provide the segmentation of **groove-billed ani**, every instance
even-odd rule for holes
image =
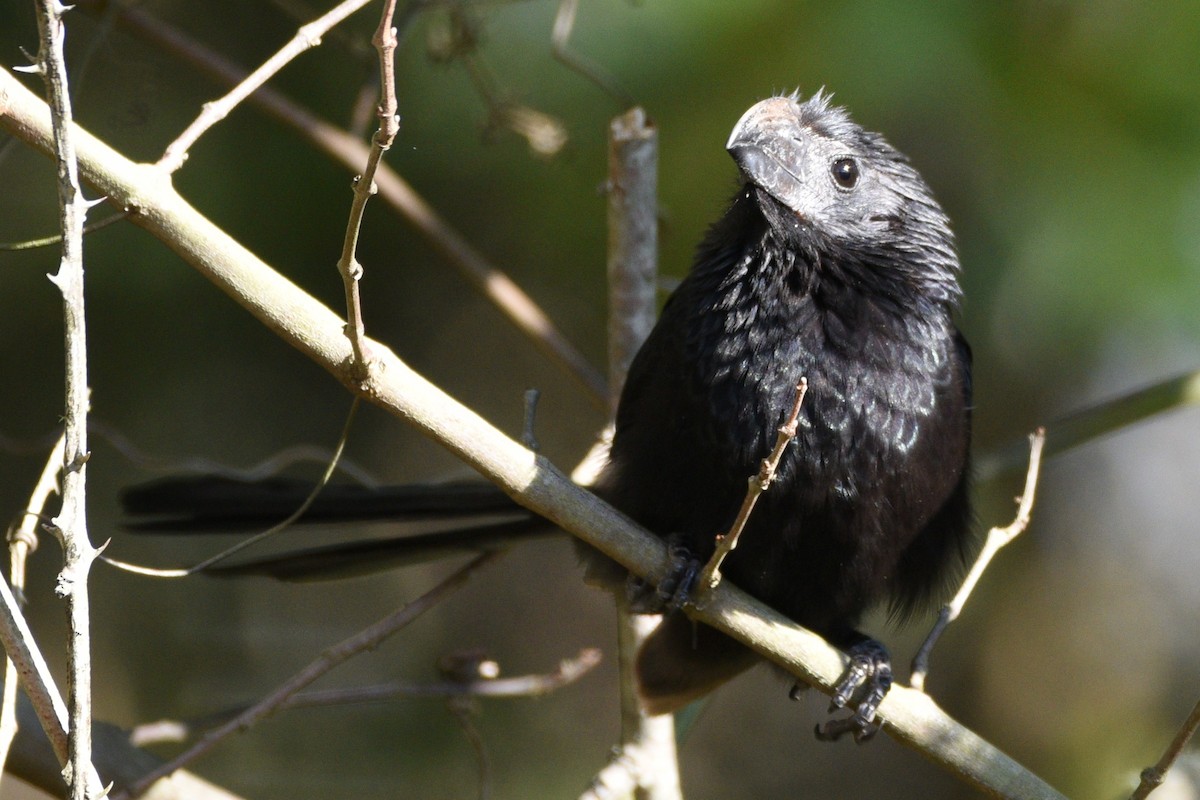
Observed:
[[[698,250],[693,269],[666,304],[658,323],[632,363],[618,409],[611,459],[595,486],[597,492],[653,532],[683,545],[698,560],[711,555],[715,534],[728,530],[746,488],[793,402],[800,377],[809,381],[796,435],[723,571],[739,587],[850,651],[867,682],[865,696],[849,728],[864,732],[892,678],[885,649],[855,630],[862,613],[881,600],[902,616],[940,590],[968,532],[967,464],[970,429],[970,351],[952,320],[960,297],[957,256],[946,217],[910,163],[878,135],[864,130],[820,93],[804,101],[797,95],[770,98],[752,107],[735,126],[727,146],[740,171],[741,185],[724,216],[711,227]],[[674,612],[646,643],[637,661],[641,692],[649,711],[664,713],[704,694],[757,661],[749,649]],[[838,694],[854,694],[860,681],[848,680]]]
[[[809,380],[796,438],[781,463],[773,487],[763,495],[724,571],[742,589],[863,658],[866,669],[877,673],[879,697],[891,679],[884,650],[855,631],[858,618],[873,603],[886,598],[903,615],[938,589],[968,530],[967,466],[970,422],[970,355],[952,320],[960,293],[956,278],[958,264],[947,220],[918,173],[880,136],[863,130],[820,94],[804,102],[795,96],[771,98],[754,106],[739,121],[726,145],[742,173],[743,186],[701,244],[691,273],[669,300],[658,323],[634,361],[620,402],[610,463],[599,483],[598,491],[653,532],[676,535],[701,559],[712,553],[714,532],[727,530],[746,487],[792,405],[800,377]],[[642,692],[651,711],[668,711],[708,691],[754,661],[746,650],[706,627],[693,632],[686,618],[673,614],[646,644],[638,661]]]

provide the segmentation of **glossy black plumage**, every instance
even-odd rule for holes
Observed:
[[[958,302],[957,261],[946,218],[915,169],[880,137],[864,131],[820,95],[802,103],[795,97],[772,98],[747,111],[728,144],[742,172],[743,186],[700,246],[693,269],[670,299],[655,328],[633,363],[620,404],[610,465],[599,482],[599,492],[654,532],[678,535],[702,561],[712,552],[714,534],[727,530],[745,492],[746,481],[769,451],[803,375],[809,382],[797,437],[781,463],[775,483],[760,501],[724,571],[737,585],[803,624],[848,647],[862,639],[854,630],[863,611],[883,600],[903,615],[939,588],[968,531],[967,465],[970,423],[970,355],[952,319]],[[707,631],[695,647],[677,618],[642,655],[643,692],[655,710],[667,710],[709,689],[706,670],[717,680],[752,662],[744,653]],[[833,169],[847,158],[858,168],[853,188],[839,186]]]

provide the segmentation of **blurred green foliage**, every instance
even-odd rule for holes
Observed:
[[[1200,4],[1030,0],[1007,2],[598,0],[582,2],[571,46],[610,72],[646,109],[661,130],[662,272],[682,276],[695,243],[735,186],[723,141],[744,108],[772,92],[829,88],[863,125],[884,132],[923,172],[956,224],[967,297],[962,323],[976,350],[977,449],[990,450],[1061,413],[1189,368],[1200,360]],[[1196,674],[1200,558],[1193,523],[1200,472],[1200,417],[1195,409],[1172,413],[1050,462],[1030,532],[1001,557],[935,656],[929,689],[956,716],[1073,797],[1119,796],[1165,744],[1200,692]],[[488,110],[460,59],[436,64],[430,53],[451,20],[436,2],[406,31],[397,60],[402,131],[388,159],[455,227],[527,289],[596,364],[604,357],[604,131],[618,104],[551,56],[552,1],[513,0],[466,5],[483,63],[504,97],[554,116],[571,137],[558,157],[537,158],[515,132],[487,129]],[[332,445],[349,402],[342,391],[141,231],[117,224],[86,242],[94,415],[155,456],[248,465],[298,441]],[[257,696],[333,642],[429,585],[443,569],[437,567],[324,586],[153,581],[96,570],[97,716],[126,725],[158,717],[197,714]],[[367,331],[508,432],[519,433],[523,388],[543,388],[538,434],[551,458],[572,465],[602,421],[571,381],[545,362],[401,220],[373,201],[361,244]],[[416,700],[375,707],[292,712],[223,746],[197,769],[247,796],[471,797],[475,790],[472,751],[438,701]],[[682,753],[689,798],[836,796],[966,798],[970,791],[884,738],[866,748],[818,746],[809,734],[823,702],[784,703],[785,685],[762,670],[719,693]],[[197,207],[298,283],[337,308],[342,289],[335,273],[353,177],[248,105],[202,138],[175,182]],[[437,656],[452,649],[485,645],[510,673],[545,670],[586,644],[613,647],[607,598],[582,586],[565,542],[524,547],[394,642],[336,673],[330,684],[433,677]],[[128,156],[151,161],[221,87],[177,58],[132,36],[110,15],[82,9],[68,17],[68,39],[78,120]],[[54,250],[0,254],[0,508],[15,514],[31,487],[61,409],[60,301],[44,275],[57,267]],[[604,760],[617,732],[612,658],[593,677],[546,700],[485,703],[480,726],[493,755],[496,798],[573,797]],[[246,67],[262,62],[297,27],[286,3],[162,1],[139,7]],[[288,67],[273,85],[326,118],[347,125],[356,96],[375,71],[369,10]],[[91,484],[92,536],[120,557],[176,566],[214,551],[213,543],[132,537],[119,528],[118,488],[155,472],[97,437]],[[0,137],[0,241],[46,236],[55,226],[52,168],[43,157]],[[396,421],[366,412],[350,444],[350,457],[387,481],[460,476],[465,468]],[[62,616],[49,590],[58,557],[49,545],[34,556],[30,608],[50,659],[61,667]],[[12,66],[37,45],[31,4],[0,0],[0,60]],[[1016,481],[979,486],[980,527],[1008,521]],[[878,624],[902,662],[923,632],[890,632]],[[378,529],[295,534],[299,539],[382,533]]]

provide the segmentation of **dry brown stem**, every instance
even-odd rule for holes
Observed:
[[[742,504],[728,533],[717,537],[715,551],[697,579],[699,593],[697,600],[702,603],[705,595],[717,586],[721,580],[720,567],[724,560],[736,547],[760,495],[768,489],[772,482],[780,461],[788,445],[796,436],[799,415],[808,386],[807,378],[801,377],[797,385],[794,403],[784,423],[778,430],[775,444],[770,455],[761,462],[759,472],[748,479],[748,488]]]
[[[974,588],[995,555],[1025,530],[1029,523],[1034,502],[1043,448],[1046,435],[1045,429],[1039,428],[1030,437],[1030,448],[1029,463],[1023,492],[1018,501],[1018,510],[1013,522],[1007,526],[990,528],[983,548],[954,598],[941,609],[937,621],[913,659],[910,684],[916,690],[923,691],[928,668],[929,656],[934,646],[947,626],[958,617]]]

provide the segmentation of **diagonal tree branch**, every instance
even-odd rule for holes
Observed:
[[[316,20],[301,27],[290,41],[219,100],[204,104],[202,112],[175,141],[168,146],[158,165],[171,174],[179,169],[186,161],[190,147],[211,127],[222,120],[237,106],[285,66],[305,51],[319,45],[322,35],[370,2],[370,0],[345,0]]]
[[[482,295],[495,305],[507,319],[556,364],[574,378],[596,404],[606,409],[608,404],[605,380],[575,346],[563,335],[542,309],[505,273],[476,250],[463,235],[438,214],[393,168],[382,163],[374,179],[382,200],[403,217]],[[266,85],[250,96],[249,101],[279,120],[349,170],[358,171],[368,158],[368,148],[354,135],[320,118]],[[235,85],[246,76],[244,70],[175,29],[136,8],[120,8],[118,19],[136,34],[172,52],[219,81]],[[411,4],[405,10],[411,12],[416,7]],[[92,0],[87,6],[100,5]]]
[[[135,164],[82,130],[77,131],[82,173],[118,206],[137,210],[130,220],[153,234],[270,329],[355,392],[434,439],[487,477],[520,503],[571,532],[641,576],[658,581],[667,562],[666,544],[596,497],[577,486],[550,461],[527,450],[419,375],[383,344],[368,340],[375,360],[365,380],[355,382],[345,369],[351,354],[339,316],[271,268],[191,207],[151,166]],[[1018,798],[1062,798],[1053,788],[942,711],[932,699],[917,691],[894,686],[878,710],[887,732],[991,796]],[[817,636],[723,581],[705,608],[692,612],[695,618],[736,638],[825,693],[832,693],[847,663],[846,656]],[[46,107],[7,72],[0,69],[0,126],[45,153],[51,149],[51,135]]]
[[[498,551],[481,554],[424,594],[354,635],[326,649],[313,661],[281,684],[266,697],[222,724],[208,731],[195,743],[169,762],[144,775],[126,789],[114,796],[114,800],[126,800],[140,796],[156,782],[205,754],[227,737],[248,728],[285,707],[301,690],[353,656],[378,646],[466,583],[477,570],[501,557],[504,553]]]

